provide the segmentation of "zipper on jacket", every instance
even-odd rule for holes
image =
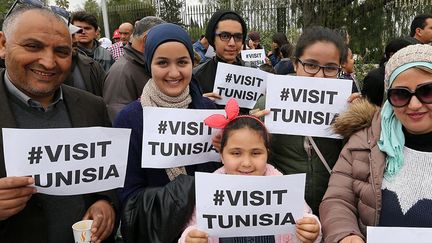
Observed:
[[[378,202],[376,196],[377,193],[375,185],[374,176],[372,168],[372,159],[371,155],[372,149],[370,145],[371,143],[370,139],[368,139],[369,149],[370,151],[368,156],[369,162],[371,181],[372,186],[374,194],[375,202],[375,214],[374,225],[376,226],[378,223],[378,209],[377,211]]]

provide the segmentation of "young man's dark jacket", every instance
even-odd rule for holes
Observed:
[[[193,72],[200,85],[202,89],[202,92],[205,93],[213,92],[213,90],[217,68],[218,63],[221,62],[226,63],[226,62],[217,56],[216,56],[211,59],[202,64],[201,64],[193,69]],[[241,59],[237,59],[235,63],[232,65],[245,66],[244,62]]]

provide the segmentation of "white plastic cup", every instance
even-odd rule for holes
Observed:
[[[73,232],[74,236],[74,239],[75,243],[91,243],[91,228],[93,221],[94,220],[81,220],[83,221],[79,221],[72,225]]]

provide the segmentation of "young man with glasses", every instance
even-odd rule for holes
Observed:
[[[0,129],[13,127],[18,128],[38,129],[101,126],[110,126],[105,106],[102,99],[83,91],[62,84],[69,73],[71,66],[72,49],[71,36],[67,26],[63,19],[49,9],[26,5],[15,8],[4,21],[0,35],[0,56],[4,56],[7,68],[0,71]],[[0,238],[2,243],[17,242],[49,243],[54,242],[73,242],[72,224],[84,218],[93,219],[92,241],[106,240],[114,231],[114,223],[117,216],[113,206],[117,201],[114,191],[110,191],[70,196],[54,196],[38,193],[34,187],[35,179],[28,177],[7,177],[5,167],[3,144],[4,140],[0,139]]]
[[[217,66],[218,62],[222,62],[237,65],[244,66],[244,63],[238,56],[245,41],[247,33],[246,23],[240,15],[234,12],[225,10],[214,12],[208,23],[205,36],[209,44],[214,47],[216,56],[204,63],[198,66],[194,69],[194,73],[200,84],[205,95],[211,98],[218,98],[219,95],[212,93],[215,80]]]

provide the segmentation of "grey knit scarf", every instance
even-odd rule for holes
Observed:
[[[156,107],[179,108],[187,108],[192,101],[192,99],[189,93],[189,85],[179,96],[173,97],[166,95],[159,90],[153,79],[149,79],[147,83],[144,87],[140,100],[142,107]],[[187,174],[185,167],[181,167],[169,168],[165,169],[170,181],[174,180],[178,175],[183,174]]]

